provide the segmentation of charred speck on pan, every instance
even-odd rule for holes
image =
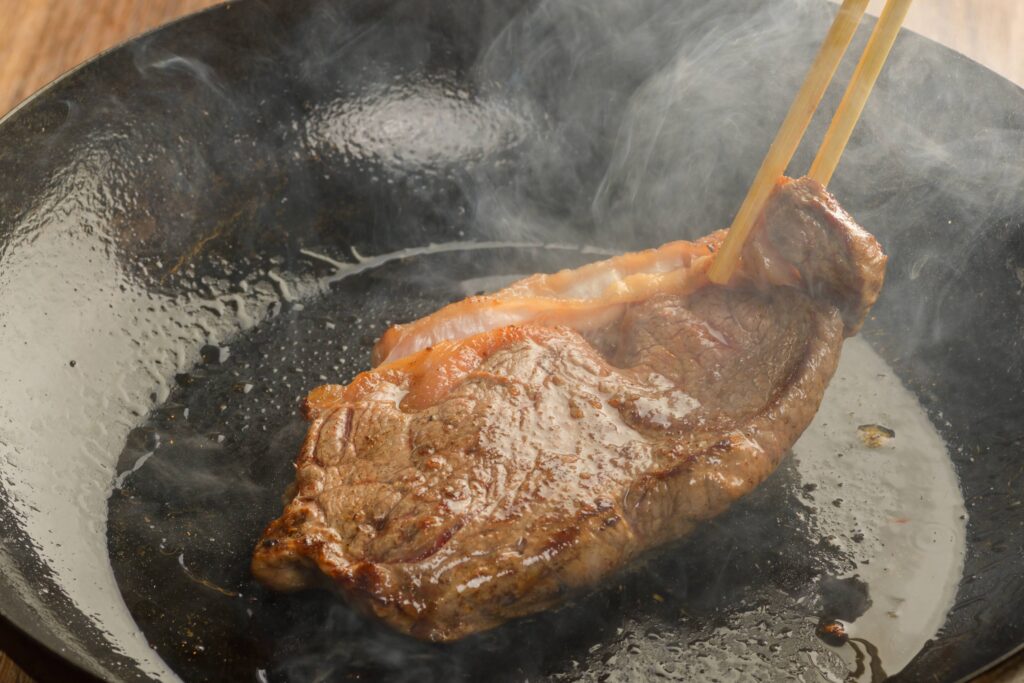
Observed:
[[[823,617],[827,620],[839,619],[848,622],[853,622],[867,611],[872,604],[867,584],[855,576],[842,579],[828,576],[822,578],[819,587],[821,599],[821,606]]]
[[[865,424],[858,426],[857,431],[860,439],[863,444],[869,448],[879,448],[885,445],[896,436],[895,431],[882,425],[876,424]]]
[[[820,621],[816,631],[819,637],[827,644],[834,647],[842,646],[848,641],[849,637],[842,622],[836,620]]]

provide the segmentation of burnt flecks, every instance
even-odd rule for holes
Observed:
[[[823,621],[832,621],[838,619],[849,623],[854,621],[864,614],[872,604],[867,584],[856,576],[841,579],[829,576],[821,578],[819,586]]]
[[[848,641],[849,637],[842,622],[835,620],[827,620],[819,623],[817,628],[816,633],[822,641],[831,646],[836,647],[842,646]]]
[[[230,355],[230,348],[227,346],[208,345],[203,346],[200,351],[200,355],[204,363],[209,364],[221,364],[227,361]]]
[[[858,434],[863,444],[869,448],[878,448],[885,445],[896,436],[894,430],[879,424],[866,424],[858,426]]]

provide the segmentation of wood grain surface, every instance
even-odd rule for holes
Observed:
[[[26,97],[67,70],[101,51],[170,20],[216,3],[211,0],[0,0],[0,114],[4,113]]]
[[[905,22],[906,27],[964,54],[1020,85],[1024,86],[1024,0],[914,0]],[[884,5],[884,0],[871,0],[868,11],[877,15]]]
[[[180,16],[215,4],[213,0],[0,0],[0,115],[65,71],[93,55],[138,34]],[[909,28],[960,51],[1019,84],[1024,85],[1024,0],[916,0],[906,23]],[[1016,658],[985,678],[983,683],[1024,683],[1024,658]],[[33,683],[30,679],[0,651],[0,683]],[[872,0],[870,8],[876,14],[884,4],[883,0]]]

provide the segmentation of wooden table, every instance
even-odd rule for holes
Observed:
[[[167,21],[214,4],[212,0],[0,0],[0,73],[0,115],[66,70],[104,49]],[[918,0],[912,8],[906,26],[962,52],[1019,84],[1024,85],[1024,3],[1020,0]],[[1004,683],[1024,682],[1024,658],[1018,658],[984,681]],[[33,683],[30,679],[0,651],[0,683]],[[885,0],[871,0],[871,11],[877,14]]]

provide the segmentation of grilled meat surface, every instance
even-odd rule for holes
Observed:
[[[857,330],[881,289],[886,258],[874,238],[859,227],[815,181],[802,179],[780,183],[744,252],[740,272],[728,287],[710,285],[705,274],[724,233],[522,281],[494,295],[462,301],[384,335],[374,357],[381,364],[346,386],[330,385],[312,391],[305,406],[311,425],[296,463],[297,478],[283,514],[268,526],[255,550],[252,566],[257,578],[274,589],[332,586],[352,604],[414,637],[447,642],[556,605],[597,584],[641,555],[688,533],[763,481],[812,420],[838,361],[843,339]]]

